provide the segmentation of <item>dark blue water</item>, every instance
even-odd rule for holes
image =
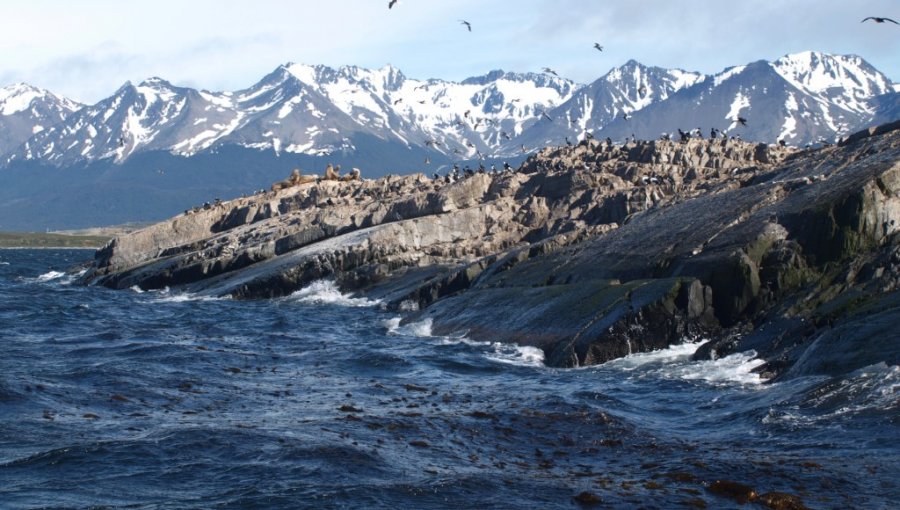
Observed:
[[[759,362],[744,354],[713,362],[689,362],[692,345],[633,357],[590,369],[560,370],[541,367],[539,352],[429,335],[428,323],[398,328],[396,316],[320,283],[292,298],[270,301],[203,300],[170,292],[115,291],[74,285],[61,272],[92,255],[88,251],[6,250],[0,258],[0,508],[578,508],[572,496],[588,490],[612,508],[740,508],[739,503],[711,493],[706,486],[717,479],[746,483],[760,493],[778,491],[796,494],[811,508],[892,508],[900,498],[900,368],[875,365],[841,379],[802,379],[774,385],[761,384],[749,370]]]

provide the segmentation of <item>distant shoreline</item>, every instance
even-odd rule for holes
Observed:
[[[0,232],[0,249],[98,249],[107,243],[114,237],[110,235],[76,235],[56,233],[10,232]]]
[[[65,250],[97,250],[103,246],[0,246],[0,250]]]

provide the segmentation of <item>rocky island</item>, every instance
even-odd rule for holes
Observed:
[[[245,299],[283,297],[319,279],[333,279],[341,289],[379,299],[389,309],[405,312],[405,321],[430,321],[435,334],[463,333],[474,339],[516,343],[541,348],[549,365],[563,367],[589,365],[690,340],[706,340],[695,357],[713,357],[752,349],[767,362],[759,368],[768,379],[810,374],[836,375],[881,362],[900,364],[900,350],[895,325],[900,316],[900,122],[856,133],[837,146],[803,150],[723,138],[635,141],[620,146],[591,138],[576,145],[542,149],[518,168],[429,178],[421,174],[368,180],[318,179],[200,208],[115,239],[99,251],[81,281],[113,288],[178,288],[188,292]]]

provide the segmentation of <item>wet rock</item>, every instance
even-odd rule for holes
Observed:
[[[592,506],[601,504],[602,500],[599,496],[592,492],[584,491],[574,496],[573,495],[573,500],[579,504],[585,506]]]
[[[773,510],[809,510],[798,496],[790,494],[777,492],[769,492],[759,496],[757,502]]]
[[[756,500],[758,496],[755,490],[744,484],[737,482],[725,480],[716,480],[708,486],[708,491],[719,496],[732,499],[742,504]]]

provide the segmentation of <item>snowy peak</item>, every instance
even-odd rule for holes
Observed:
[[[0,115],[8,116],[28,110],[37,101],[48,107],[52,107],[65,116],[81,108],[81,104],[56,95],[48,91],[23,83],[17,83],[0,89]]]
[[[833,89],[840,89],[855,97],[871,97],[889,92],[892,84],[885,76],[861,58],[854,55],[830,55],[818,52],[807,51],[799,53],[787,55],[771,63],[772,67],[786,80],[797,88],[813,94],[821,94]]]
[[[48,91],[23,83],[0,88],[0,155],[10,152],[25,142],[33,136],[62,122],[84,105],[56,95]]]

